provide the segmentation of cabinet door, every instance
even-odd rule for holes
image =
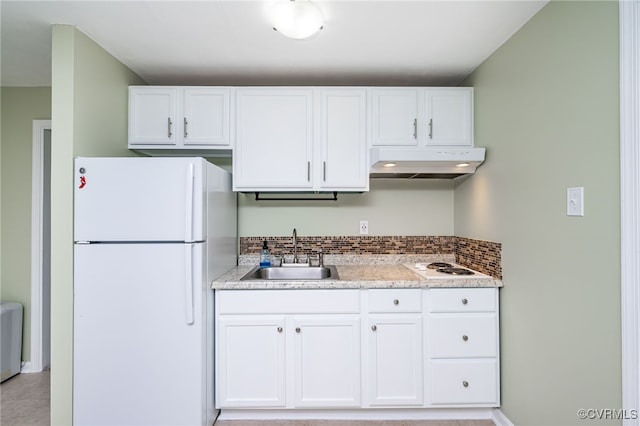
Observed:
[[[472,88],[453,88],[439,89],[427,89],[426,94],[427,121],[428,133],[426,140],[427,145],[440,146],[473,146],[473,131]]]
[[[258,88],[256,89],[238,89],[236,93],[236,145],[234,153],[234,190],[287,189],[310,189],[312,185],[312,134],[313,130],[312,103],[312,89],[282,89]]]
[[[348,315],[330,316],[326,315],[303,318],[298,316],[293,322],[294,353],[295,407],[359,407],[361,398],[360,361],[360,326],[359,315]]]
[[[229,145],[229,90],[223,88],[219,89],[203,88],[184,89],[184,114],[182,128],[185,145]]]
[[[217,322],[216,363],[216,408],[235,407],[285,407],[285,373],[285,322],[283,317],[269,317],[261,316],[255,319],[219,316]]]
[[[175,145],[178,126],[176,122],[177,112],[177,89],[168,87],[129,87],[129,144],[134,145],[158,144],[163,145]]]
[[[413,315],[407,314],[394,316],[374,315],[369,316],[369,354],[369,367],[370,405],[375,406],[414,406],[423,404],[423,356],[422,333],[422,316],[417,314]]]
[[[368,172],[366,126],[366,89],[327,89],[320,92],[320,118],[318,133],[321,153],[320,157],[322,162],[317,168],[319,172],[317,176],[318,188],[322,190],[368,190]]]
[[[418,144],[418,110],[419,90],[410,88],[400,89],[373,89],[371,93],[372,97],[372,145],[393,146],[414,146]]]

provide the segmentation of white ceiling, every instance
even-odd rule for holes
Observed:
[[[272,30],[267,18],[268,7],[276,0],[194,1],[14,1],[2,0],[0,4],[1,22],[1,82],[3,86],[47,86],[51,84],[51,24],[74,25],[150,84],[264,85],[456,85],[479,65],[545,5],[547,1],[502,0],[444,1],[374,1],[316,0],[326,19],[326,28],[307,40],[291,40]]]

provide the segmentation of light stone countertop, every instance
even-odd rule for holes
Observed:
[[[348,262],[341,262],[339,258],[335,263],[325,261],[325,265],[336,265],[340,280],[293,280],[289,281],[259,280],[241,281],[240,279],[258,263],[245,264],[235,267],[212,282],[212,289],[217,290],[263,289],[326,289],[381,288],[430,288],[437,287],[444,288],[467,287],[503,287],[502,281],[487,276],[475,277],[425,278],[420,276],[400,263],[427,262],[441,260],[446,260],[440,257],[425,259],[423,255],[422,260],[402,258],[393,258],[398,263],[387,263],[385,259],[362,259],[369,261],[365,264],[352,264],[356,261],[350,258]]]

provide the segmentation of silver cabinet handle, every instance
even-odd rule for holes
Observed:
[[[376,331],[377,330],[377,326],[376,325],[372,325],[371,328],[372,331]]]
[[[398,299],[394,299],[393,302],[394,305],[399,305],[399,301]]]
[[[465,388],[469,386],[469,383],[467,381],[463,381],[462,384],[464,388],[465,386]]]
[[[429,138],[432,139],[433,133],[433,119],[430,119],[429,122]]]
[[[300,327],[296,327],[295,331],[297,332],[295,333],[300,333],[301,332],[301,328]]]
[[[462,340],[466,342],[467,340],[468,342],[469,338],[467,335],[463,335],[462,338]]]
[[[282,333],[283,329],[280,325],[278,328],[277,326],[277,331],[278,333]]]
[[[172,137],[172,121],[170,117],[168,117],[168,137]]]
[[[468,300],[465,298],[464,297],[461,301],[463,305],[467,305],[468,304]]]
[[[323,181],[326,182],[326,161],[323,161]]]
[[[307,161],[307,179],[309,183],[310,181],[310,161]]]
[[[186,117],[184,117],[184,122],[183,120],[184,128],[184,138],[187,138],[188,136],[188,121]]]
[[[417,118],[414,118],[413,125],[413,135],[414,139],[417,139]]]

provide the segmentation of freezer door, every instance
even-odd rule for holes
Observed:
[[[206,393],[212,390],[213,375],[207,353],[208,340],[213,338],[212,319],[207,313],[211,308],[212,294],[203,277],[204,243],[192,244],[104,244],[76,245],[74,251],[74,336],[73,409],[74,425],[210,425],[213,421],[213,395]]]
[[[205,160],[201,158],[77,158],[75,162],[74,241],[204,241],[204,203],[205,198]]]

